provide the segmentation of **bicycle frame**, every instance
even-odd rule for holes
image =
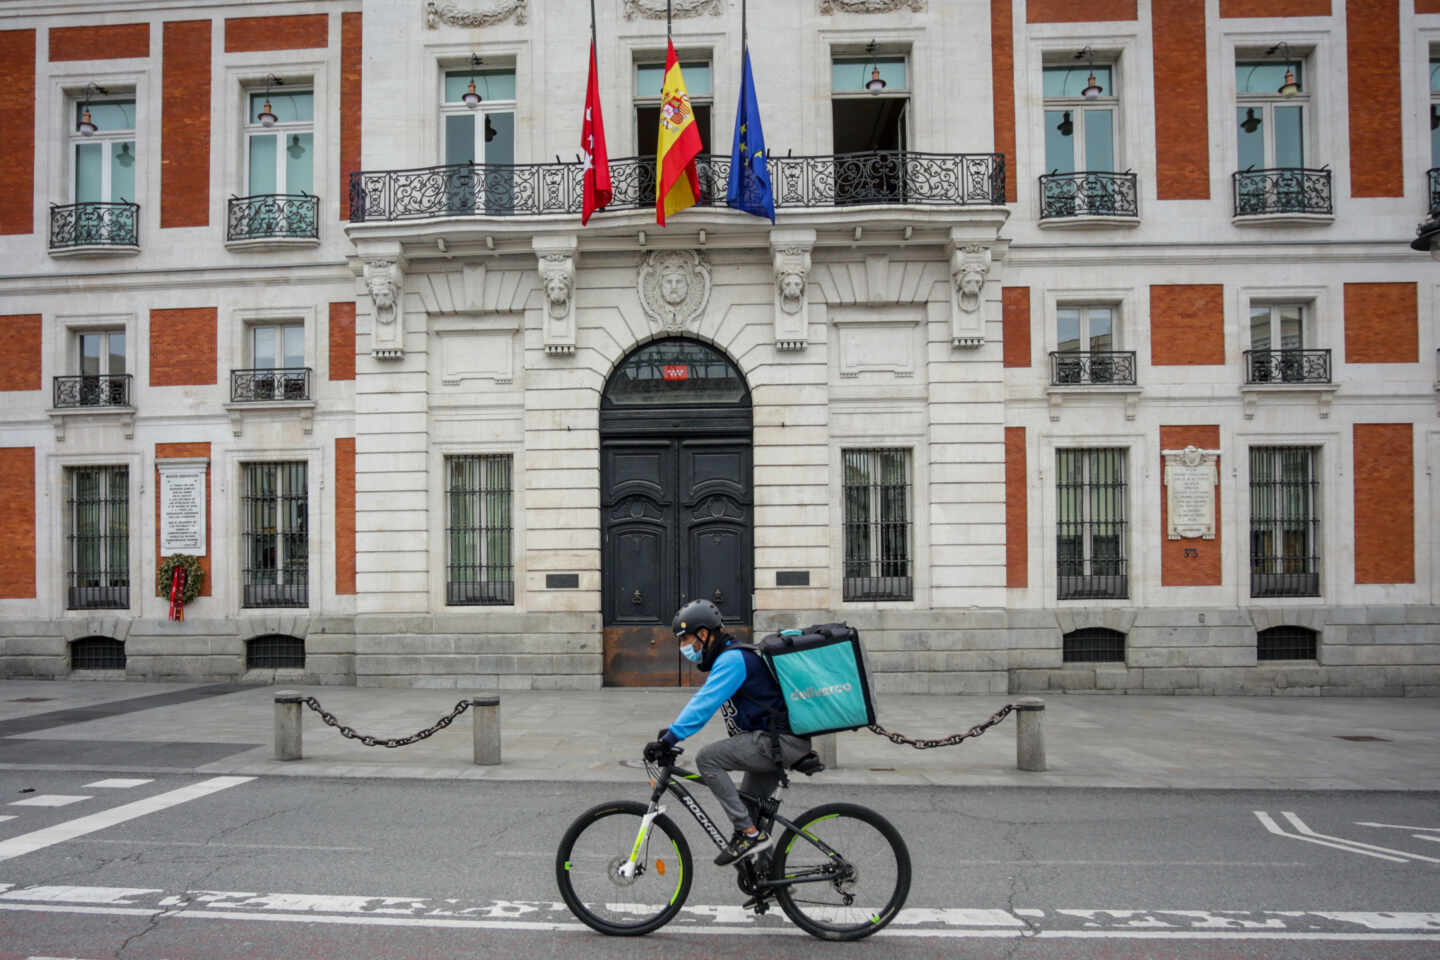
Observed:
[[[643,819],[628,861],[620,867],[622,875],[632,877],[653,820],[665,810],[659,803],[666,791],[672,794],[690,813],[719,850],[728,847],[727,839],[692,794],[679,780],[697,781],[701,779],[697,773],[681,768],[655,765],[647,761],[646,766],[652,788],[647,814]],[[833,881],[849,866],[845,858],[819,838],[778,813],[776,799],[764,799],[741,791],[740,796],[752,803],[772,828],[777,823],[806,839],[827,857],[826,865],[814,869],[789,873],[783,878],[774,880],[755,877],[754,885],[767,894],[775,888],[805,883]]]

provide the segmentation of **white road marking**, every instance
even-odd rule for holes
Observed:
[[[1268,832],[1278,836],[1312,843],[1332,848],[1373,857],[1399,863],[1409,862],[1405,858],[1370,852],[1347,845],[1286,832],[1264,811],[1252,811]]]
[[[1421,834],[1412,834],[1413,837],[1418,839],[1436,842],[1440,842],[1440,836]]]
[[[1306,836],[1343,843],[1359,848],[1367,849],[1432,863],[1440,863],[1440,859],[1428,857],[1400,850],[1369,844],[1346,838],[1322,834],[1310,829],[1295,813],[1282,811],[1282,815],[1286,818],[1297,831]]]
[[[1440,826],[1432,827],[1405,825],[1398,825],[1385,823],[1361,821],[1355,821],[1356,825],[1377,828],[1383,828],[1407,830],[1415,830],[1435,832],[1440,832]]]
[[[16,815],[0,815],[0,822],[3,822],[11,820],[16,819]]]
[[[216,842],[173,841],[150,839],[115,839],[85,838],[74,841],[81,843],[154,847],[196,847],[226,849],[273,849],[336,852],[373,852],[373,848],[352,846],[280,844],[251,844]]]
[[[83,785],[83,788],[118,789],[126,789],[154,782],[153,779],[123,778],[110,778]]]
[[[23,806],[50,807],[61,807],[93,798],[87,795],[39,795],[27,799],[11,802],[10,805]]]
[[[251,781],[255,777],[225,776],[213,778],[111,809],[8,839],[0,842],[0,861],[6,860],[91,833],[155,812],[206,796]]]

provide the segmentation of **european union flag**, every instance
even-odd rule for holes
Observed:
[[[773,193],[765,153],[765,142],[756,97],[749,55],[747,47],[744,53],[740,91],[726,202],[728,206],[757,216],[768,218],[773,224],[775,220]]]

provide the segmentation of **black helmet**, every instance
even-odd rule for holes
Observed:
[[[716,605],[708,600],[701,599],[690,602],[677,611],[672,622],[672,631],[677,640],[695,632],[700,628],[707,628],[712,635],[720,631],[722,624],[722,614]]]

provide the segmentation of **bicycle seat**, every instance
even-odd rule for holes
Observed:
[[[815,752],[811,751],[800,758],[792,764],[790,768],[807,776],[812,776],[826,769],[823,762]]]

